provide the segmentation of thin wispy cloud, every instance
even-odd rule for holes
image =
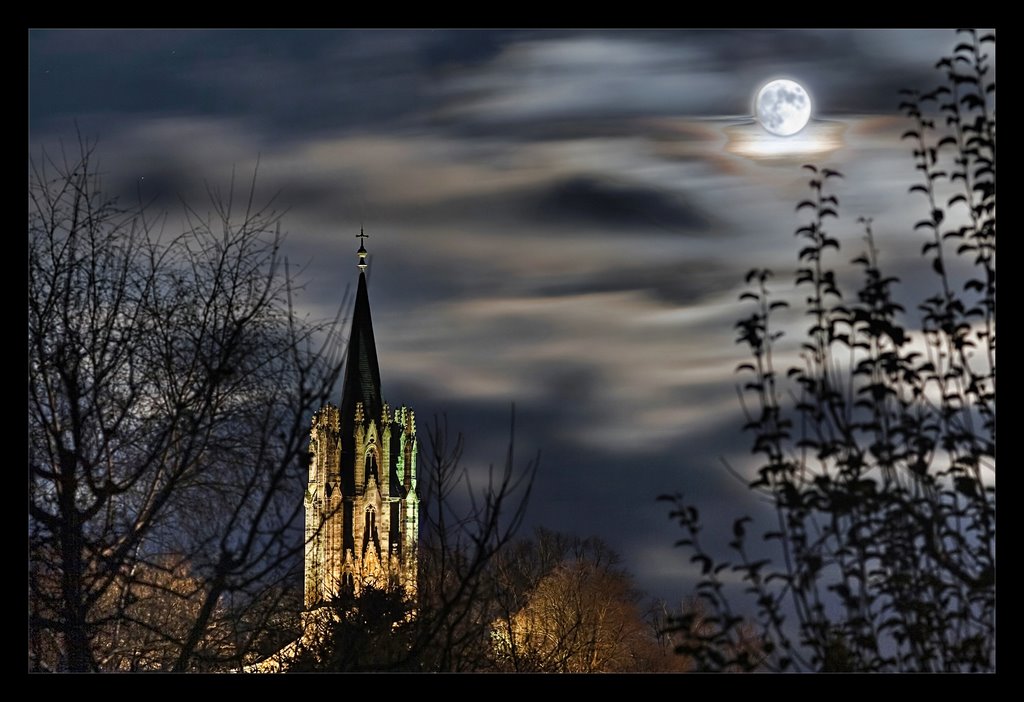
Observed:
[[[751,119],[752,94],[768,79],[781,74],[801,80],[811,94],[816,118],[842,125],[841,140],[821,156],[847,176],[837,187],[845,218],[834,226],[844,240],[843,261],[856,256],[857,216],[873,217],[878,246],[899,270],[920,251],[905,193],[916,174],[901,144],[897,88],[931,86],[933,60],[951,46],[949,31],[513,31],[248,31],[51,31],[30,33],[29,148],[74,140],[74,120],[88,137],[97,137],[105,184],[124,198],[155,197],[174,222],[178,195],[200,204],[206,186],[246,181],[259,158],[259,191],[286,209],[287,254],[307,279],[297,303],[315,316],[332,313],[355,276],[355,234],[365,227],[371,256],[370,293],[385,396],[414,406],[420,418],[447,411],[468,435],[467,460],[479,464],[500,459],[510,402],[520,408],[519,447],[544,451],[530,523],[597,534],[621,550],[640,583],[666,599],[677,599],[689,585],[672,579],[673,533],[656,494],[687,489],[724,502],[741,494],[720,474],[719,455],[742,467],[747,448],[735,395],[733,369],[746,353],[734,343],[743,273],[755,266],[775,267],[785,294],[795,262],[796,203],[807,191],[799,163],[759,160],[728,150],[731,126],[761,130]],[[625,523],[597,516],[633,512],[648,515]],[[906,285],[917,291],[927,284],[906,270]],[[794,318],[790,327],[796,335],[807,321]]]

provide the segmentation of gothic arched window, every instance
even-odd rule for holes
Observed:
[[[364,477],[364,481],[369,482],[371,475],[379,481],[375,452],[371,450],[366,453],[364,468],[365,470]]]
[[[372,543],[377,547],[379,553],[379,538],[377,529],[376,512],[373,506],[368,506],[365,512],[364,523],[364,530],[363,547],[365,548],[368,544]]]

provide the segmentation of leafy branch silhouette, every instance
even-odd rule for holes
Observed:
[[[921,253],[930,263],[939,290],[919,304],[920,328],[907,330],[907,312],[892,296],[898,279],[883,272],[870,220],[860,218],[866,249],[853,260],[863,279],[854,296],[844,295],[831,262],[841,244],[827,229],[838,216],[839,200],[832,190],[841,173],[809,164],[811,197],[795,205],[811,217],[795,231],[802,243],[794,282],[806,292],[806,313],[813,322],[800,346],[800,362],[780,377],[774,356],[783,332],[775,329],[774,315],[788,303],[773,299],[769,270],[751,269],[741,300],[751,300],[755,311],[737,323],[737,342],[749,347],[753,360],[736,369],[748,377],[741,394],[755,453],[763,462],[748,486],[773,505],[777,525],[762,537],[778,548],[780,562],[755,557],[747,541],[748,516],[733,522],[732,561],[719,561],[703,546],[699,510],[679,495],[665,496],[686,536],[678,542],[703,569],[696,591],[711,609],[703,627],[687,636],[677,650],[693,658],[700,669],[863,671],[978,671],[995,669],[995,88],[987,51],[996,37],[964,28],[964,40],[936,64],[946,81],[931,92],[904,91],[900,107],[914,125],[905,133],[921,180],[909,189],[924,196],[929,214],[912,228],[927,235]],[[739,646],[744,624],[722,576],[727,569],[740,575],[757,609],[758,645]],[[670,631],[691,630],[692,613],[671,620]]]

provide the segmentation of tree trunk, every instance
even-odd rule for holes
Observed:
[[[72,672],[90,672],[95,670],[88,628],[83,578],[82,540],[80,517],[75,501],[77,482],[75,478],[75,456],[65,453],[61,459],[63,483],[59,501],[62,517],[60,531],[60,544],[63,604],[62,623],[67,669]]]

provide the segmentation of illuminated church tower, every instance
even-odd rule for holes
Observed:
[[[360,272],[348,348],[341,407],[327,404],[312,417],[308,487],[305,496],[305,607],[310,610],[344,591],[357,593],[366,585],[385,587],[403,586],[409,595],[416,591],[417,570],[418,508],[416,466],[417,449],[414,411],[402,405],[393,411],[382,399],[380,375],[372,327],[365,272],[367,253],[361,240],[358,252]]]

